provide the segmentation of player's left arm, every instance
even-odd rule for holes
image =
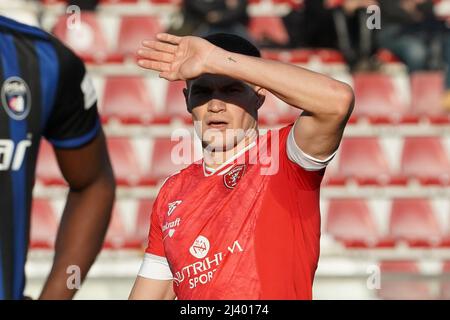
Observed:
[[[73,297],[76,291],[73,287],[68,288],[67,281],[70,276],[78,276],[76,269],[68,268],[74,266],[79,269],[80,282],[84,279],[101,248],[109,222],[115,194],[115,182],[106,146],[104,134],[101,130],[94,140],[81,148],[73,149],[55,149],[56,154],[60,169],[70,188],[59,228],[55,245],[55,255],[52,269],[41,294],[40,299],[69,299]],[[70,284],[77,284],[74,277]]]
[[[144,41],[143,48],[138,51],[139,58],[138,62],[140,66],[160,72],[160,76],[170,81],[191,79],[205,73],[224,75],[250,83],[256,86],[260,93],[267,89],[285,102],[304,111],[296,123],[294,130],[295,142],[302,151],[315,159],[322,160],[326,159],[335,152],[339,145],[345,126],[352,111],[354,102],[354,94],[352,89],[349,85],[326,76],[295,65],[229,52],[218,47],[201,38],[195,37],[179,37],[167,34],[159,34],[156,41]]]

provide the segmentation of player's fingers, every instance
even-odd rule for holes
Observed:
[[[175,53],[177,49],[177,46],[172,44],[166,43],[159,41],[150,40],[146,40],[142,42],[142,46],[146,48],[152,49],[164,52],[171,53]]]
[[[174,55],[172,54],[158,51],[145,49],[139,49],[137,52],[138,57],[147,59],[152,60],[160,61],[165,62],[169,62],[167,63],[173,62],[174,58]]]
[[[177,36],[166,33],[158,33],[156,36],[157,39],[163,41],[168,42],[174,44],[178,44],[180,43],[182,38]]]
[[[163,78],[169,81],[173,81],[180,80],[177,76],[176,73],[172,72],[161,72],[159,75],[160,78]]]
[[[170,71],[170,65],[171,64],[158,61],[151,60],[145,59],[139,59],[137,62],[139,66],[143,67],[144,68],[149,69],[160,72],[166,72]]]

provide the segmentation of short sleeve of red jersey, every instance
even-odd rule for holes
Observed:
[[[163,280],[169,280],[173,279],[169,264],[165,256],[165,252],[163,244],[163,238],[162,231],[158,214],[158,201],[155,201],[151,215],[151,220],[148,240],[148,244],[145,255],[138,274],[139,276],[150,279]]]
[[[294,125],[293,124],[280,129],[278,133],[279,135],[279,156],[280,170],[284,170],[286,174],[294,179],[299,187],[306,190],[311,190],[316,189],[319,187],[325,172],[326,165],[331,161],[335,154],[334,152],[328,159],[321,161],[314,158],[306,154],[298,147],[293,139],[292,130]],[[290,137],[292,141],[288,141]]]
[[[148,238],[148,243],[147,248],[145,252],[148,253],[163,257],[165,257],[165,253],[163,243],[163,235],[161,227],[160,221],[157,210],[158,206],[158,201],[156,200],[153,206],[151,216],[150,228]]]

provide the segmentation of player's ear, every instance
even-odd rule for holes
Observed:
[[[259,109],[263,104],[265,100],[266,96],[266,89],[265,89],[261,87],[255,87],[256,93],[255,91],[258,100],[257,103],[257,109]]]

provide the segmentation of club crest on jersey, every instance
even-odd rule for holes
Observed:
[[[31,105],[31,96],[29,88],[25,81],[19,77],[10,77],[4,81],[1,90],[1,100],[3,107],[8,115],[13,119],[18,120],[22,120],[26,118],[30,111]]]
[[[198,236],[189,250],[191,254],[195,257],[200,259],[205,257],[208,253],[210,248],[210,244],[209,240],[205,237],[201,235],[199,236]]]
[[[236,166],[226,173],[223,178],[224,184],[227,188],[232,189],[235,187],[244,174],[245,170],[245,164],[240,165]]]

